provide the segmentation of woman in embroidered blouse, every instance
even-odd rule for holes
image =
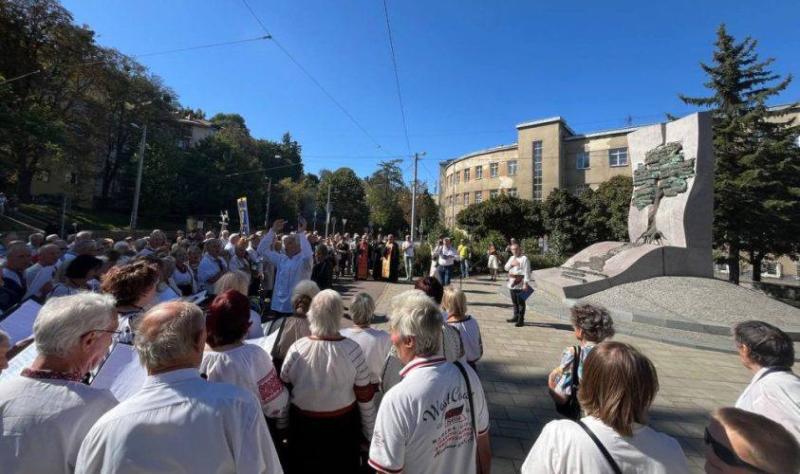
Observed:
[[[299,339],[289,349],[281,370],[281,378],[291,389],[289,463],[291,472],[357,472],[359,468],[359,449],[371,439],[375,421],[374,388],[370,383],[370,373],[362,350],[356,342],[340,335],[339,330],[344,308],[341,296],[333,290],[323,290],[312,299],[308,315],[311,336]],[[308,451],[313,446],[313,454]]]
[[[102,292],[110,294],[116,298],[116,308],[118,313],[120,334],[119,341],[128,344],[132,344],[136,324],[139,317],[154,304],[160,275],[159,268],[145,261],[141,260],[136,262],[113,268],[104,276],[101,288]]]
[[[612,318],[604,307],[587,304],[575,305],[571,310],[571,318],[575,336],[579,342],[580,350],[580,358],[578,368],[578,381],[582,379],[583,369],[583,363],[588,355],[596,345],[613,336],[615,332]],[[560,365],[551,372],[548,378],[549,393],[556,403],[562,404],[566,402],[571,393],[573,365],[577,346],[570,346],[563,351]]]

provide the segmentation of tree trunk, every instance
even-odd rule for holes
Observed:
[[[764,256],[759,253],[752,253],[751,251],[751,256],[750,260],[752,265],[752,282],[761,282],[761,266]]]
[[[729,273],[728,281],[734,284],[739,285],[740,275],[740,254],[739,246],[735,244],[730,244],[728,250],[727,261]]]
[[[33,176],[34,174],[32,168],[26,168],[21,169],[18,175],[17,190],[17,195],[20,201],[24,203],[28,203],[31,202],[31,189]]]

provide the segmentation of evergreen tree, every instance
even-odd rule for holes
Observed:
[[[553,253],[562,256],[571,255],[585,247],[585,237],[583,233],[583,221],[587,211],[586,206],[579,198],[564,190],[554,189],[543,204],[544,227],[548,234],[549,246]]]
[[[800,154],[795,143],[799,126],[780,118],[780,112],[767,108],[766,101],[786,89],[793,77],[783,78],[767,69],[774,59],[760,61],[755,50],[757,41],[749,37],[737,43],[722,24],[719,28],[712,65],[700,64],[710,79],[704,85],[714,93],[708,97],[679,96],[685,103],[712,109],[715,162],[714,201],[714,245],[726,250],[730,281],[738,285],[740,273],[739,259],[742,252],[747,252],[754,267],[753,280],[760,279],[760,262],[767,253],[797,255],[800,206]]]

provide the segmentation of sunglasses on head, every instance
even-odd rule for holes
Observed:
[[[704,437],[705,444],[710,445],[713,451],[718,458],[727,465],[734,467],[742,467],[757,473],[762,473],[766,474],[766,472],[744,461],[731,449],[713,438],[706,427]]]

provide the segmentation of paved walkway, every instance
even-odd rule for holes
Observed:
[[[479,371],[490,406],[494,474],[518,473],[524,459],[544,425],[557,417],[546,388],[547,373],[559,362],[561,351],[576,342],[571,327],[564,322],[528,311],[525,328],[516,328],[504,321],[511,316],[510,302],[498,292],[500,283],[488,281],[484,276],[464,282],[463,287],[468,296],[469,311],[480,323],[486,353],[479,363]],[[717,407],[732,405],[750,379],[749,372],[743,368],[736,355],[676,346],[628,335],[619,335],[614,339],[635,345],[652,359],[657,368],[661,388],[651,411],[651,426],[678,439],[688,457],[693,472],[703,472],[703,432],[709,411]],[[377,314],[382,315],[388,312],[391,297],[411,287],[407,284],[390,284],[385,286],[378,301]],[[384,322],[376,326],[386,328]]]

